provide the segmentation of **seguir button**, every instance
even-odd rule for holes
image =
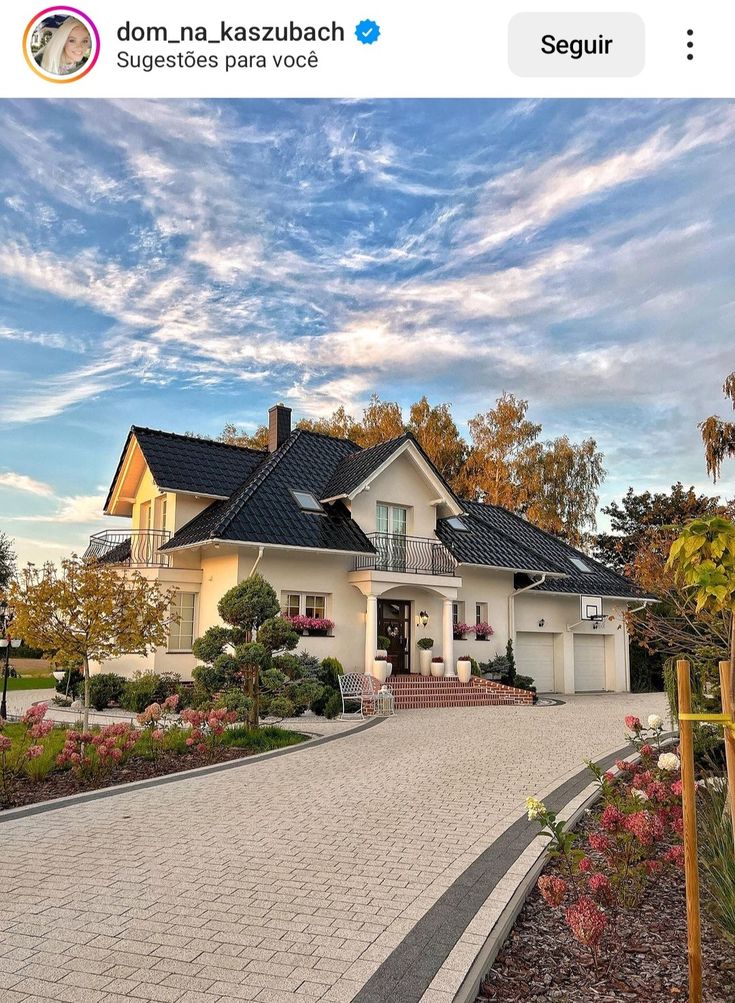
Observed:
[[[512,72],[521,77],[630,77],[641,73],[645,62],[645,28],[641,16],[631,13],[518,13],[509,22],[509,64]]]

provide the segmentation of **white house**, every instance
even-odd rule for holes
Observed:
[[[457,498],[410,433],[366,450],[351,442],[303,430],[291,431],[291,410],[280,403],[269,410],[269,450],[261,451],[134,426],[128,436],[104,507],[107,514],[132,518],[131,531],[96,533],[86,553],[138,570],[176,589],[175,605],[181,620],[170,631],[169,645],[146,659],[131,657],[105,664],[106,669],[128,674],[141,667],[175,671],[188,679],[194,666],[192,640],[218,621],[217,602],[228,589],[257,570],[275,587],[285,613],[332,620],[334,625],[323,636],[305,636],[300,645],[319,657],[335,656],[348,671],[370,670],[380,635],[389,636],[394,675],[417,672],[419,638],[430,636],[448,665],[467,652],[481,663],[504,651],[508,638],[513,640],[518,672],[532,676],[540,692],[619,691],[629,690],[629,646],[624,611],[649,599],[630,581],[505,509]],[[473,629],[477,623],[490,623],[494,633],[482,640]],[[457,623],[470,626],[462,639],[455,639]]]

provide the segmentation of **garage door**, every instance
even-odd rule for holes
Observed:
[[[517,632],[515,659],[518,673],[532,677],[538,692],[550,692],[554,690],[554,637],[552,633]]]
[[[575,690],[579,692],[605,690],[605,676],[604,637],[581,634],[576,634],[574,640],[575,678]]]

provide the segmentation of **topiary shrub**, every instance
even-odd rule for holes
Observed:
[[[324,710],[324,717],[328,719],[333,719],[339,715],[342,711],[342,703],[341,694],[336,691],[332,691],[326,703]]]
[[[223,707],[228,711],[237,713],[237,721],[247,721],[249,712],[252,705],[252,700],[241,689],[231,688],[224,691],[220,696],[216,704],[217,707]]]
[[[272,653],[277,652],[285,652],[293,650],[298,644],[299,636],[288,621],[278,615],[267,620],[258,628],[256,640]]]
[[[125,678],[115,673],[100,673],[90,677],[90,705],[100,712],[113,704],[120,704],[124,697],[127,682]]]
[[[225,672],[211,664],[205,665],[197,665],[193,670],[192,675],[197,688],[210,696],[215,693],[225,688],[226,684]]]
[[[269,705],[268,712],[270,716],[278,718],[280,720],[293,716],[294,709],[294,705],[287,697],[281,696],[276,696],[271,699]]]
[[[471,667],[471,674],[475,676],[481,676],[482,674],[480,666],[478,662],[474,657],[470,657]]]
[[[338,678],[344,675],[344,669],[341,663],[338,659],[331,657],[327,657],[322,660],[319,681],[325,686],[335,689],[339,688]]]
[[[417,643],[418,647],[422,650],[431,650],[434,645],[434,639],[429,637],[424,637],[419,639]]]
[[[506,649],[505,657],[508,664],[507,674],[510,681],[509,685],[514,685],[512,681],[515,679],[517,670],[515,661],[512,640],[508,638]]]
[[[310,706],[311,712],[318,716],[326,716],[325,712],[328,702],[336,695],[339,699],[340,693],[332,687],[324,686],[318,696],[311,701]],[[341,697],[340,699],[340,710],[341,708]]]
[[[378,635],[377,640],[377,645],[378,649],[387,650],[390,646],[390,639],[383,635]]]

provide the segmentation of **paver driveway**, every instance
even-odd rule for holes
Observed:
[[[274,1003],[350,1001],[421,915],[522,809],[525,797],[553,789],[589,756],[597,757],[623,744],[623,715],[664,711],[661,695],[576,696],[560,707],[453,709],[404,713],[364,732],[230,771],[0,823],[4,893],[0,899],[0,1001],[11,1003],[51,999],[76,1003],[115,1003],[138,999],[184,1003],[247,1000]]]

